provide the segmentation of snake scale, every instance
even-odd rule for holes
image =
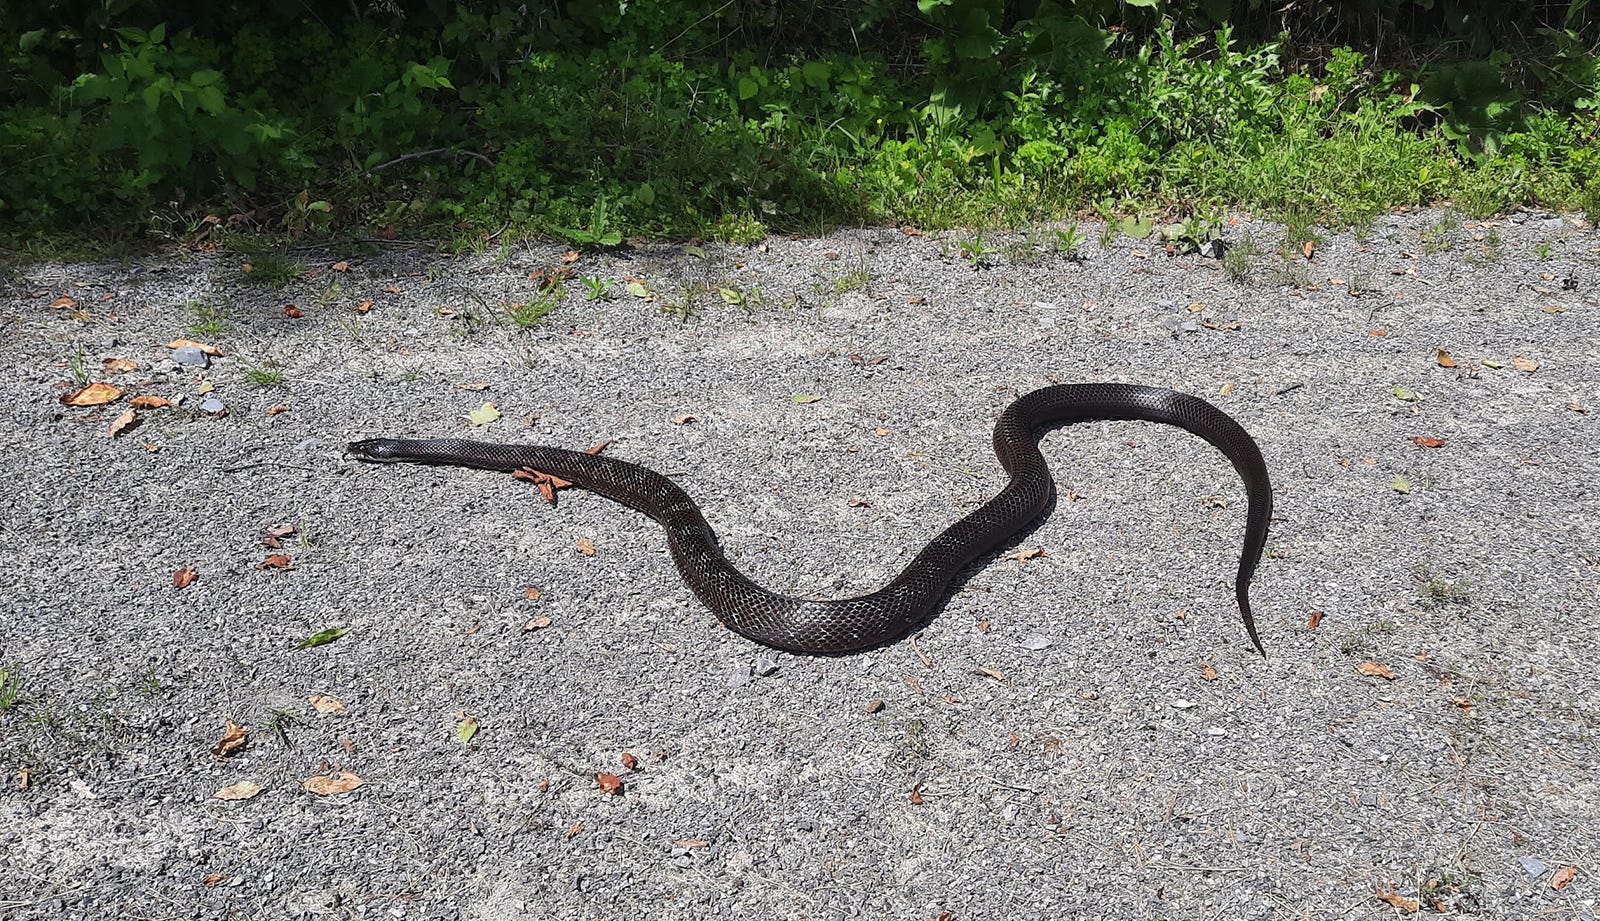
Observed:
[[[1258,445],[1232,417],[1200,398],[1164,388],[1114,383],[1050,385],[1017,398],[1000,416],[993,435],[995,454],[1011,479],[996,496],[940,533],[886,586],[865,596],[836,600],[809,600],[782,596],[760,587],[733,567],[718,546],[715,534],[692,499],[670,479],[641,466],[604,456],[542,446],[497,444],[459,439],[370,439],[349,444],[348,453],[359,460],[447,465],[510,472],[532,467],[641,511],[664,527],[674,560],[687,587],[728,627],[762,644],[798,653],[844,653],[896,641],[932,615],[956,574],[1003,544],[1048,508],[1055,487],[1035,436],[1036,428],[1082,420],[1145,420],[1178,426],[1207,440],[1226,455],[1244,481],[1247,497],[1246,526],[1235,586],[1245,628],[1256,649],[1265,655],[1249,605],[1248,588],[1266,541],[1273,499],[1267,469]]]

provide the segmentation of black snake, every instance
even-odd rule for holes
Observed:
[[[734,568],[721,551],[713,531],[692,499],[668,478],[643,467],[604,456],[549,447],[496,444],[458,439],[374,439],[350,443],[347,453],[364,461],[440,464],[509,472],[529,468],[561,478],[645,513],[664,527],[673,557],[687,587],[730,628],[758,642],[800,653],[839,653],[864,649],[898,639],[930,616],[958,571],[1002,545],[1046,509],[1054,494],[1054,484],[1033,432],[1038,427],[1079,420],[1145,420],[1175,425],[1200,436],[1221,450],[1244,480],[1248,502],[1244,541],[1236,581],[1236,595],[1246,629],[1257,650],[1264,654],[1248,601],[1248,586],[1265,545],[1273,498],[1265,462],[1254,440],[1234,419],[1201,398],[1166,389],[1132,384],[1094,383],[1049,386],[1019,397],[1000,415],[993,437],[995,452],[1011,479],[999,494],[939,534],[886,586],[861,598],[821,601],[786,597],[761,588]]]

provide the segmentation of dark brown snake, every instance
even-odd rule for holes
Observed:
[[[1248,602],[1248,587],[1266,541],[1273,499],[1266,464],[1254,440],[1235,420],[1203,399],[1167,389],[1131,384],[1097,383],[1048,386],[1018,398],[1000,415],[993,438],[996,455],[1011,479],[999,494],[936,536],[898,576],[878,591],[857,598],[822,601],[786,597],[761,588],[735,569],[720,550],[715,534],[692,499],[668,478],[641,466],[603,456],[549,447],[497,444],[457,439],[374,439],[350,443],[347,453],[364,461],[449,465],[509,472],[533,467],[643,512],[664,527],[675,562],[687,587],[729,628],[768,646],[800,653],[840,653],[864,649],[896,640],[930,617],[957,573],[1000,546],[1044,511],[1054,496],[1054,483],[1035,439],[1035,428],[1080,420],[1145,420],[1179,426],[1209,441],[1229,458],[1245,484],[1248,503],[1243,546],[1236,581],[1237,599],[1250,640],[1265,655]]]

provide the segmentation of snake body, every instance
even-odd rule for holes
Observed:
[[[1209,441],[1227,456],[1246,484],[1246,525],[1235,590],[1246,631],[1258,651],[1265,655],[1248,602],[1248,588],[1266,541],[1273,499],[1267,469],[1257,444],[1232,417],[1198,397],[1162,388],[1130,384],[1096,383],[1049,386],[1019,397],[1000,416],[993,435],[995,454],[1011,479],[999,494],[937,535],[899,575],[881,589],[857,598],[821,601],[786,597],[760,587],[734,568],[719,548],[715,534],[692,499],[670,479],[644,467],[604,456],[542,446],[496,444],[462,439],[374,439],[350,443],[348,453],[360,460],[448,465],[509,472],[530,468],[558,477],[642,512],[664,527],[674,560],[686,585],[726,626],[762,644],[799,653],[840,653],[865,649],[898,639],[932,615],[957,573],[1000,546],[1045,510],[1054,495],[1054,484],[1035,437],[1036,428],[1079,420],[1146,420],[1178,426]]]

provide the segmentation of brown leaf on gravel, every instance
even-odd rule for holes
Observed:
[[[197,577],[197,570],[192,566],[186,566],[174,572],[172,579],[172,583],[175,588],[184,588],[191,584]]]
[[[552,618],[548,615],[533,618],[527,621],[523,628],[523,632],[529,632],[549,627],[553,622]]]
[[[1316,244],[1314,240],[1308,240],[1303,243],[1301,248],[1304,258],[1308,260],[1312,258],[1315,251]]]
[[[847,503],[850,507],[854,508],[871,507],[872,503],[868,500],[860,497],[851,497]]]
[[[200,349],[203,353],[216,358],[222,354],[219,348],[212,345],[193,340],[183,338],[179,338],[167,343],[167,347],[174,349],[185,347],[194,347]]]
[[[910,236],[922,236],[922,231],[914,226],[908,225],[900,227],[900,231],[903,235]]]
[[[1382,678],[1393,681],[1396,677],[1388,666],[1369,660],[1361,663],[1357,666],[1357,671],[1363,675]]]
[[[1474,705],[1470,700],[1460,697],[1452,697],[1452,702],[1461,709],[1470,711]]]
[[[342,769],[333,769],[326,774],[309,777],[303,783],[303,788],[309,792],[319,796],[340,795],[348,793],[365,784],[365,780],[353,771]]]
[[[620,778],[616,775],[604,772],[596,772],[595,777],[598,786],[601,791],[609,795],[619,795],[623,790],[623,784]]]
[[[173,406],[173,401],[160,396],[145,394],[141,394],[130,398],[130,406],[141,409],[153,409]]]
[[[248,737],[248,730],[228,719],[224,734],[212,749],[212,755],[219,757],[226,757],[240,749],[246,744]]]
[[[113,438],[138,426],[139,422],[135,414],[135,410],[130,407],[117,417],[108,427],[108,434]]]
[[[110,384],[101,382],[94,382],[60,397],[60,402],[66,405],[79,407],[103,405],[113,402],[119,398],[124,391],[120,388]]]
[[[1437,365],[1444,368],[1451,368],[1456,367],[1456,363],[1448,351],[1438,348],[1436,358]]]
[[[980,667],[975,669],[975,673],[981,675],[991,678],[998,681],[1003,681],[1007,678],[1004,673],[998,670],[986,667]]]
[[[1048,555],[1047,551],[1043,548],[1037,547],[1022,550],[1006,555],[1007,559],[1022,561]]]
[[[1386,890],[1381,886],[1375,888],[1375,894],[1377,898],[1404,912],[1415,913],[1421,908],[1418,900],[1404,898],[1392,889]]]
[[[1428,448],[1438,448],[1443,446],[1447,442],[1443,438],[1428,436],[1410,436],[1408,439],[1421,447]]]
[[[102,362],[102,369],[108,373],[125,373],[138,370],[139,364],[133,360],[121,357],[105,358]]]
[[[611,439],[607,439],[585,450],[585,454],[597,455],[615,442]]]
[[[1368,330],[1368,336],[1376,338],[1382,338],[1387,337],[1389,332],[1387,328],[1373,328]]]
[[[374,305],[374,301],[370,299],[365,299],[356,308],[357,314],[368,314]]]
[[[1575,877],[1577,873],[1577,869],[1571,865],[1556,872],[1551,878],[1549,882],[1550,889],[1560,890],[1570,883]]]
[[[304,311],[293,304],[287,304],[282,307],[282,313],[287,317],[293,319],[298,319],[304,317]]]
[[[524,593],[525,599],[531,602],[538,601],[542,596],[542,590],[536,586],[530,585],[525,587]]]
[[[596,551],[593,543],[588,537],[580,537],[577,542],[577,549],[585,555],[594,556]]]
[[[924,801],[920,793],[921,784],[919,783],[912,788],[909,795],[910,801],[915,805],[922,805]]]
[[[268,568],[273,568],[283,570],[294,569],[291,558],[284,554],[271,554],[253,568],[257,570],[264,570]]]
[[[874,366],[882,363],[887,360],[888,354],[880,354],[869,356],[865,356],[859,353],[850,353],[849,358],[851,364],[863,367]]]
[[[1215,668],[1209,664],[1204,664],[1201,669],[1201,678],[1208,681],[1213,681],[1219,679],[1219,674]]]
[[[1540,367],[1540,363],[1536,360],[1519,355],[1513,357],[1511,360],[1512,365],[1517,369],[1526,373],[1531,373],[1535,371]]]
[[[563,263],[570,264],[577,262],[581,257],[581,253],[574,249],[566,251],[562,254],[561,259]]]
[[[290,524],[281,524],[268,529],[263,534],[262,541],[265,546],[276,549],[281,547],[281,539],[297,533],[297,526]]]
[[[213,794],[213,798],[224,800],[244,800],[252,798],[262,791],[261,785],[251,781],[244,781],[222,787]]]
[[[1308,628],[1313,630],[1318,628],[1324,617],[1324,612],[1320,610],[1316,610],[1310,613],[1308,621]]]
[[[570,840],[586,828],[584,823],[580,822],[568,828],[564,834],[564,840]]]
[[[1565,408],[1570,411],[1576,412],[1582,414],[1586,414],[1588,411],[1586,407],[1576,403],[1568,403]]]
[[[878,436],[885,437],[892,434],[892,430],[885,427],[878,427],[874,429],[874,433]]]
[[[316,694],[309,697],[308,702],[317,713],[342,713],[347,712],[347,706],[337,698],[330,695]]]
[[[286,404],[279,404],[265,409],[265,414],[270,416],[285,413],[290,411],[290,407]]]
[[[624,751],[621,755],[620,759],[625,768],[630,771],[637,771],[639,763],[637,757],[630,752]]]
[[[698,417],[690,413],[680,413],[673,416],[672,420],[675,425],[683,425],[692,422],[698,421]]]
[[[707,847],[709,842],[703,839],[693,838],[678,838],[671,841],[672,845],[679,847],[692,848],[700,848]]]
[[[882,712],[885,708],[886,704],[884,700],[880,698],[874,698],[866,703],[864,707],[864,711],[869,714]]]
[[[513,472],[514,478],[532,483],[538,488],[542,498],[549,504],[555,504],[557,490],[567,488],[572,485],[570,481],[530,468],[523,468]]]
[[[63,295],[51,301],[47,306],[59,309],[77,307],[78,300],[69,295]]]
[[[207,875],[202,879],[202,883],[208,888],[213,888],[228,878],[224,875],[216,873],[212,873]]]
[[[330,266],[331,270],[335,272],[347,272],[351,266],[348,261],[341,260],[341,261],[335,263]]]

